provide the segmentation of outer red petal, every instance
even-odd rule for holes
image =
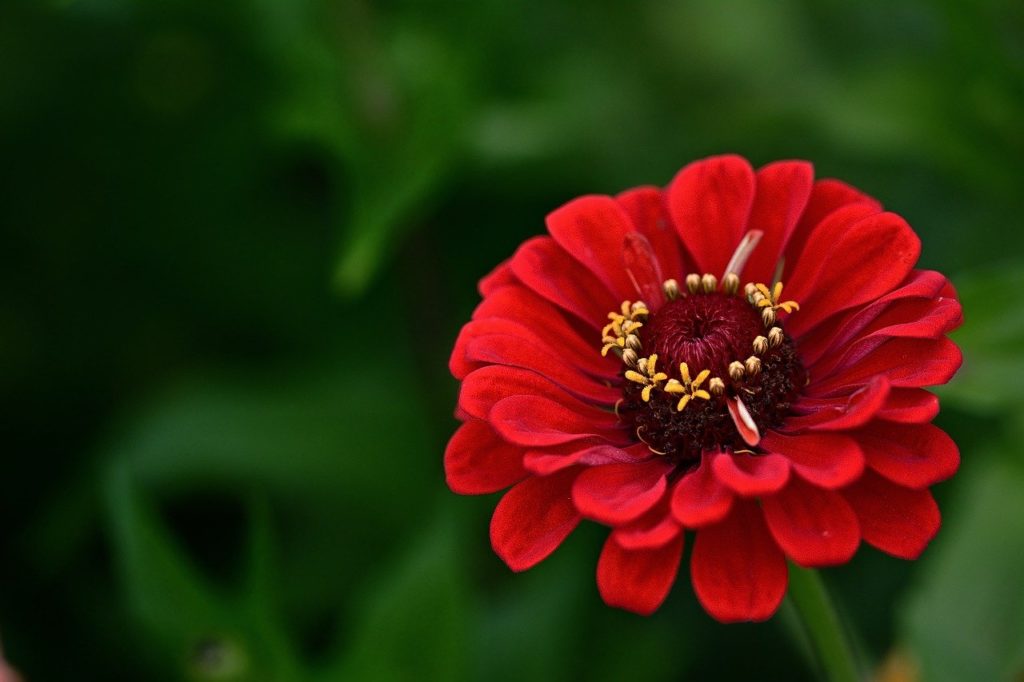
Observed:
[[[615,463],[637,463],[649,457],[649,452],[643,444],[621,448],[609,445],[591,445],[574,442],[561,446],[549,447],[539,450],[527,450],[523,459],[524,467],[532,473],[544,476],[577,464],[583,464],[589,466],[598,466]]]
[[[722,622],[761,621],[770,618],[776,611],[786,591],[788,572],[784,556],[776,544],[765,524],[761,511],[753,501],[738,502],[732,513],[721,523],[698,530],[691,560],[691,575],[694,589],[699,601],[711,616]]]
[[[612,197],[599,195],[589,195],[572,200],[548,215],[546,223],[550,234],[563,249],[587,268],[612,292],[621,298],[635,298],[637,293],[623,267],[623,246],[626,235],[634,229],[626,213]]]
[[[806,480],[822,488],[835,489],[845,486],[856,480],[864,472],[865,460],[863,453],[855,440],[847,435],[827,433],[810,433],[793,436],[786,435],[775,432],[768,432],[761,441],[760,446],[767,451],[781,454],[788,459],[793,470]]]
[[[913,490],[895,485],[870,471],[866,471],[862,478],[842,492],[858,516],[863,539],[877,548],[894,556],[907,559],[916,559],[939,530],[941,519],[938,508],[929,490]]]
[[[730,511],[734,494],[716,478],[712,470],[712,453],[706,453],[697,469],[686,474],[676,483],[671,500],[671,507],[673,515],[679,523],[687,527],[695,528],[720,521]]]
[[[857,518],[851,507],[839,493],[817,488],[795,477],[779,494],[763,499],[762,506],[768,526],[780,547],[795,562],[806,567],[818,567],[842,564],[851,559],[857,550],[860,540],[860,532]]]
[[[502,365],[487,365],[470,373],[462,382],[457,406],[466,414],[475,418],[486,419],[494,405],[502,399],[515,395],[533,395],[547,398],[571,409],[583,404],[553,382],[530,370]],[[606,404],[611,404],[621,396],[621,391],[608,387]]]
[[[959,467],[960,458],[958,447],[945,432],[931,424],[898,425],[879,422],[856,434],[859,443],[865,454],[869,467],[894,483],[911,488],[924,488],[951,477]]]
[[[487,365],[504,365],[529,370],[545,377],[577,397],[600,404],[613,404],[614,400],[608,402],[610,396],[614,396],[607,385],[574,368],[551,354],[545,347],[509,334],[490,334],[479,336],[465,334],[458,339],[450,363],[452,374],[458,379],[465,379],[468,374]]]
[[[453,492],[470,495],[491,493],[514,485],[528,476],[522,464],[522,449],[505,443],[486,422],[475,420],[462,425],[451,438],[445,451],[444,462],[447,483]]]
[[[608,312],[621,301],[613,294],[584,266],[574,259],[549,237],[537,237],[524,243],[510,261],[512,270],[517,279],[544,298],[598,330],[605,324]]]
[[[809,366],[811,373],[826,377],[836,367],[852,366],[889,340],[895,338],[936,339],[954,329],[963,318],[960,303],[952,299],[937,301],[921,299],[904,299],[890,304],[881,315],[860,332],[862,336],[851,343],[845,339],[833,346],[835,350],[819,362]]]
[[[776,454],[753,455],[741,453],[724,453],[713,456],[712,469],[716,478],[738,494],[745,497],[762,495],[775,492],[782,489],[789,477],[789,462],[785,457]]]
[[[580,516],[571,501],[570,489],[577,470],[568,470],[546,477],[534,477],[521,482],[505,494],[495,510],[490,527],[492,545],[495,551],[513,571],[522,571],[530,568],[546,558],[572,531],[579,523]]]
[[[771,282],[784,246],[788,241],[810,199],[813,183],[813,166],[805,161],[783,161],[768,164],[756,172],[756,192],[749,222],[749,228],[763,230],[764,234],[741,274],[743,281]]]
[[[741,157],[732,155],[707,158],[686,166],[669,185],[667,192],[668,211],[685,246],[695,260],[699,272],[711,273],[720,278],[733,253],[746,231],[755,193],[755,175],[749,163]]]
[[[588,326],[584,332],[572,325],[561,310],[525,286],[517,284],[495,290],[477,306],[473,313],[473,319],[501,318],[526,327],[534,335],[557,340],[557,347],[560,354],[571,354],[587,361],[600,355],[594,351],[599,345],[600,335]],[[601,366],[602,373],[617,370],[607,358]],[[573,362],[581,367],[586,363]]]
[[[664,602],[676,577],[683,548],[683,537],[680,533],[676,538],[661,547],[653,549],[631,550],[620,546],[613,535],[609,536],[602,551],[597,568],[597,584],[603,600],[609,605],[643,615],[650,615]]]
[[[590,377],[598,377],[605,381],[612,380],[618,369],[613,359],[600,356],[594,345],[587,347],[579,343],[580,339],[576,335],[576,344],[569,343],[563,346],[554,341],[560,337],[543,332],[541,327],[531,327],[529,318],[522,321],[496,317],[470,320],[461,330],[452,359],[452,369],[464,375],[467,369],[476,369],[480,363],[469,357],[465,349],[471,339],[480,354],[482,347],[497,337],[511,337],[514,343],[522,343],[562,363],[580,370]],[[495,342],[495,350],[491,353],[500,361],[500,353],[506,346],[500,342]],[[461,350],[462,356],[456,353]],[[457,364],[461,358],[462,364]]]
[[[546,398],[522,395],[508,397],[494,405],[488,419],[500,435],[508,442],[532,448],[563,444],[581,440],[592,440],[605,441],[613,445],[626,445],[630,443],[614,415],[581,405],[573,410]]]
[[[645,462],[622,464],[617,463],[588,468],[577,477],[572,490],[573,501],[582,515],[609,525],[617,525],[638,518],[656,504],[663,495],[667,485],[666,475],[671,469],[671,465],[660,459],[652,459]]]
[[[479,281],[478,286],[478,290],[482,297],[486,297],[493,291],[497,289],[514,283],[517,281],[511,270],[510,264],[511,258],[501,263]]]
[[[813,378],[806,391],[809,396],[825,396],[847,391],[849,387],[863,385],[877,375],[884,375],[893,387],[914,388],[939,385],[948,382],[959,368],[962,362],[962,354],[959,348],[947,338],[929,339],[892,338],[854,364],[823,379]]]
[[[902,218],[892,213],[882,213],[859,220],[851,226],[840,221],[827,221],[810,236],[802,254],[800,267],[794,269],[786,295],[791,296],[801,304],[801,313],[787,319],[789,332],[798,337],[819,318],[875,300],[898,286],[912,269],[920,254],[920,240]]]
[[[800,220],[790,237],[784,249],[787,262],[786,274],[791,273],[796,263],[800,262],[800,257],[807,240],[813,231],[832,214],[847,206],[854,205],[861,205],[870,213],[877,213],[881,211],[881,204],[875,200],[843,182],[832,179],[826,179],[815,182],[807,205]]]
[[[897,423],[927,423],[936,417],[939,411],[939,402],[937,396],[923,389],[911,388],[903,388],[901,389],[893,389],[886,404],[878,413],[879,419]]]
[[[670,508],[671,495],[666,493],[657,504],[641,517],[627,524],[618,526],[612,533],[619,545],[626,549],[640,549],[661,547],[682,533],[682,529],[672,515]]]
[[[938,272],[923,270],[914,270],[900,287],[877,299],[861,307],[811,322],[811,331],[802,335],[800,341],[800,354],[806,366],[814,365],[824,356],[830,355],[834,350],[845,346],[862,334],[863,330],[887,310],[892,303],[906,299],[920,299],[932,301],[939,295],[947,281],[945,277]]]
[[[796,411],[804,413],[789,417],[779,430],[788,433],[798,433],[804,431],[841,431],[857,428],[869,422],[885,405],[890,392],[889,381],[883,376],[871,377],[868,384],[858,388],[849,395],[819,399],[801,398],[794,407]]]

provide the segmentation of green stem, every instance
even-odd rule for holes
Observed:
[[[802,568],[790,564],[788,595],[801,622],[806,635],[824,672],[825,678],[831,682],[861,682],[864,678],[851,643],[844,630],[838,614],[817,571]]]

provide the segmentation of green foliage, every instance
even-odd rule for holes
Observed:
[[[960,484],[960,512],[944,529],[923,572],[921,582],[912,592],[905,615],[905,631],[922,668],[923,679],[939,682],[970,679],[1015,680],[1024,672],[1024,589],[1020,579],[1024,567],[1024,461],[1013,462],[998,452],[990,452],[967,466]]]

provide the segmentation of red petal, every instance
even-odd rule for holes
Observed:
[[[918,557],[938,531],[941,521],[938,508],[929,490],[912,490],[895,485],[870,471],[866,471],[863,477],[855,484],[841,492],[858,515],[863,539],[880,550],[900,558],[913,559]]]
[[[661,459],[653,459],[641,463],[613,464],[588,468],[577,477],[572,490],[574,503],[582,515],[608,525],[616,525],[636,519],[646,512],[661,499],[667,485],[666,475],[673,467]]]
[[[825,356],[830,356],[839,348],[843,348],[863,334],[864,330],[887,311],[891,305],[907,299],[933,301],[939,296],[946,280],[942,274],[931,271],[914,270],[900,287],[868,304],[859,308],[811,322],[811,331],[800,335],[800,353],[805,366],[810,367],[816,364]]]
[[[650,454],[646,447],[641,444],[624,448],[620,448],[608,445],[587,445],[576,442],[561,446],[549,447],[542,450],[527,450],[523,459],[524,467],[531,472],[541,476],[550,474],[577,464],[596,466],[615,463],[636,463],[649,458]]]
[[[841,221],[827,221],[812,233],[789,282],[788,295],[801,304],[800,314],[787,318],[789,332],[798,337],[820,318],[876,299],[898,286],[912,269],[920,254],[920,241],[903,219],[895,214],[882,213],[859,220],[851,226]]]
[[[890,392],[888,380],[883,376],[876,376],[871,379],[869,383],[859,388],[849,395],[821,399],[801,398],[793,408],[801,414],[789,417],[779,430],[787,433],[798,433],[804,431],[841,431],[857,428],[869,422],[884,406]]]
[[[921,299],[904,299],[890,304],[884,312],[858,333],[860,337],[855,340],[841,339],[833,348],[833,352],[808,368],[818,377],[827,377],[835,368],[850,366],[860,361],[891,338],[936,339],[954,329],[962,318],[961,306],[958,301],[951,299],[936,301]]]
[[[541,352],[568,365],[579,369],[591,376],[607,381],[612,380],[621,368],[621,362],[614,358],[602,357],[596,343],[588,346],[582,343],[578,335],[567,327],[561,330],[554,323],[548,331],[541,327],[531,326],[535,321],[529,319],[517,320],[493,317],[474,319],[464,326],[456,343],[456,347],[465,346],[467,339],[475,339],[477,348],[482,343],[481,339],[503,336],[513,337],[516,342],[524,342]],[[567,345],[562,345],[560,333],[572,334]],[[474,367],[472,362],[467,360],[465,365]],[[570,343],[575,336],[576,344]]]
[[[671,494],[665,494],[659,502],[640,518],[627,524],[619,526],[613,531],[613,535],[620,546],[626,549],[640,549],[662,547],[682,533],[682,529],[673,517],[670,508]]]
[[[706,453],[697,469],[686,474],[676,483],[671,500],[671,507],[674,517],[684,526],[694,528],[719,521],[728,513],[733,501],[733,493],[716,479],[712,470],[711,460],[714,453]]]
[[[749,163],[741,157],[732,155],[713,157],[692,163],[681,170],[668,187],[667,194],[668,211],[684,244],[694,259],[699,272],[722,276],[734,250],[746,232],[755,192],[755,175]]]
[[[894,483],[911,488],[924,488],[951,477],[958,469],[960,460],[958,448],[951,438],[940,429],[930,424],[901,425],[878,422],[859,432],[856,436],[871,468]]]
[[[513,284],[517,281],[511,270],[510,264],[511,258],[501,263],[479,281],[478,286],[478,290],[482,297],[486,297],[493,291],[499,288]]]
[[[776,492],[784,486],[789,477],[789,461],[779,454],[753,455],[742,453],[717,453],[712,460],[712,469],[716,478],[739,495],[747,497]]]
[[[744,281],[771,282],[784,245],[786,244],[807,204],[813,185],[813,165],[803,161],[782,161],[766,165],[758,170],[756,176],[756,193],[749,221],[750,226],[764,231],[763,237],[754,251],[742,273]]]
[[[648,239],[660,263],[663,275],[667,278],[674,278],[681,282],[686,273],[683,263],[684,257],[679,239],[667,215],[664,198],[660,189],[652,187],[641,187],[618,194],[616,199],[630,218],[634,227]]]
[[[756,503],[739,501],[733,512],[721,523],[698,530],[691,560],[691,576],[697,598],[710,615],[721,622],[762,621],[772,617],[786,592],[788,572],[784,556],[772,538]]]
[[[548,231],[562,248],[591,272],[612,292],[621,298],[634,299],[636,292],[625,271],[622,255],[625,236],[634,229],[627,215],[612,197],[599,195],[589,195],[572,200],[547,216]]]
[[[527,328],[527,334],[544,339],[556,339],[559,354],[581,367],[596,367],[600,373],[617,372],[618,368],[613,360],[606,358],[600,359],[600,334],[589,328],[584,332],[569,322],[560,309],[524,286],[516,285],[495,290],[477,306],[473,313],[473,320],[499,318],[512,321]]]
[[[521,482],[506,493],[495,509],[490,528],[491,541],[495,551],[513,571],[522,571],[530,568],[546,558],[572,531],[579,523],[580,517],[571,501],[570,489],[577,470],[569,470],[547,477],[534,477]]]
[[[855,554],[860,541],[860,532],[857,518],[851,507],[839,493],[818,488],[794,478],[779,494],[763,499],[762,506],[768,526],[779,546],[795,562],[806,567],[817,567],[843,564]]]
[[[962,362],[962,354],[958,347],[947,338],[931,339],[894,338],[889,340],[856,363],[826,378],[820,380],[812,376],[812,382],[805,392],[811,396],[824,396],[842,392],[853,386],[860,386],[876,375],[884,375],[893,387],[920,387],[944,384],[955,374]]]
[[[516,395],[535,395],[547,398],[571,409],[584,405],[551,381],[532,371],[516,367],[501,365],[487,365],[470,373],[463,381],[459,395],[458,406],[466,414],[479,419],[487,419],[493,405],[504,398]],[[608,387],[606,403],[612,403],[621,395],[620,391]]]
[[[597,409],[582,406],[576,409],[570,409],[551,400],[537,396],[509,396],[495,404],[488,418],[496,430],[507,442],[533,448],[567,443],[582,440],[604,440],[613,445],[626,445],[630,442],[628,437],[622,430],[615,416]]]
[[[617,308],[622,299],[612,293],[587,269],[568,254],[549,237],[537,237],[526,242],[518,249],[511,262],[512,271],[519,280],[542,297],[559,307],[575,315],[598,331],[607,322],[607,312]]]
[[[881,212],[881,205],[875,200],[843,182],[832,179],[826,179],[815,182],[806,208],[784,249],[788,265],[787,271],[792,272],[793,264],[799,262],[804,246],[811,233],[832,214],[849,205],[862,205],[871,213]]]
[[[877,418],[896,423],[927,423],[936,417],[939,411],[939,402],[937,396],[923,389],[911,388],[892,389],[886,404],[878,413]]]
[[[523,449],[504,443],[486,422],[474,420],[462,425],[451,438],[445,451],[444,462],[447,484],[453,492],[470,495],[491,493],[514,485],[528,476],[522,464]]]
[[[643,615],[650,615],[664,602],[676,578],[683,547],[683,537],[681,533],[676,539],[657,549],[631,550],[621,547],[612,534],[606,541],[598,563],[597,572],[597,583],[599,591],[606,604]]]
[[[780,454],[788,459],[793,470],[806,480],[819,487],[837,489],[858,479],[864,470],[864,455],[854,439],[846,435],[826,433],[809,433],[793,436],[784,435],[777,432],[769,432],[762,441],[762,446],[766,451]]]
[[[471,372],[486,365],[495,364],[523,368],[543,376],[577,397],[600,404],[612,405],[619,394],[604,384],[553,356],[543,346],[506,334],[497,334],[478,336],[469,334],[457,340],[450,365],[453,375],[459,379],[464,379]]]

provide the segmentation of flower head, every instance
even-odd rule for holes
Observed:
[[[939,273],[915,269],[920,241],[905,221],[862,193],[836,180],[815,180],[807,162],[779,162],[754,171],[743,158],[723,155],[684,167],[666,189],[642,187],[614,196],[587,196],[570,202],[547,217],[549,235],[531,239],[480,283],[483,300],[457,339],[449,367],[462,384],[456,415],[464,422],[449,443],[444,459],[448,483],[458,493],[483,494],[511,487],[497,506],[491,524],[492,546],[513,570],[526,570],[548,556],[584,518],[612,528],[598,562],[597,586],[607,604],[646,614],[661,605],[675,580],[686,535],[692,537],[691,579],[698,599],[710,614],[721,621],[760,620],[772,616],[787,589],[787,559],[809,568],[848,562],[863,541],[899,558],[916,558],[939,529],[939,512],[928,488],[956,472],[960,454],[949,437],[930,423],[939,409],[936,397],[923,388],[948,381],[962,362],[959,350],[945,336],[962,321],[953,286]]]

